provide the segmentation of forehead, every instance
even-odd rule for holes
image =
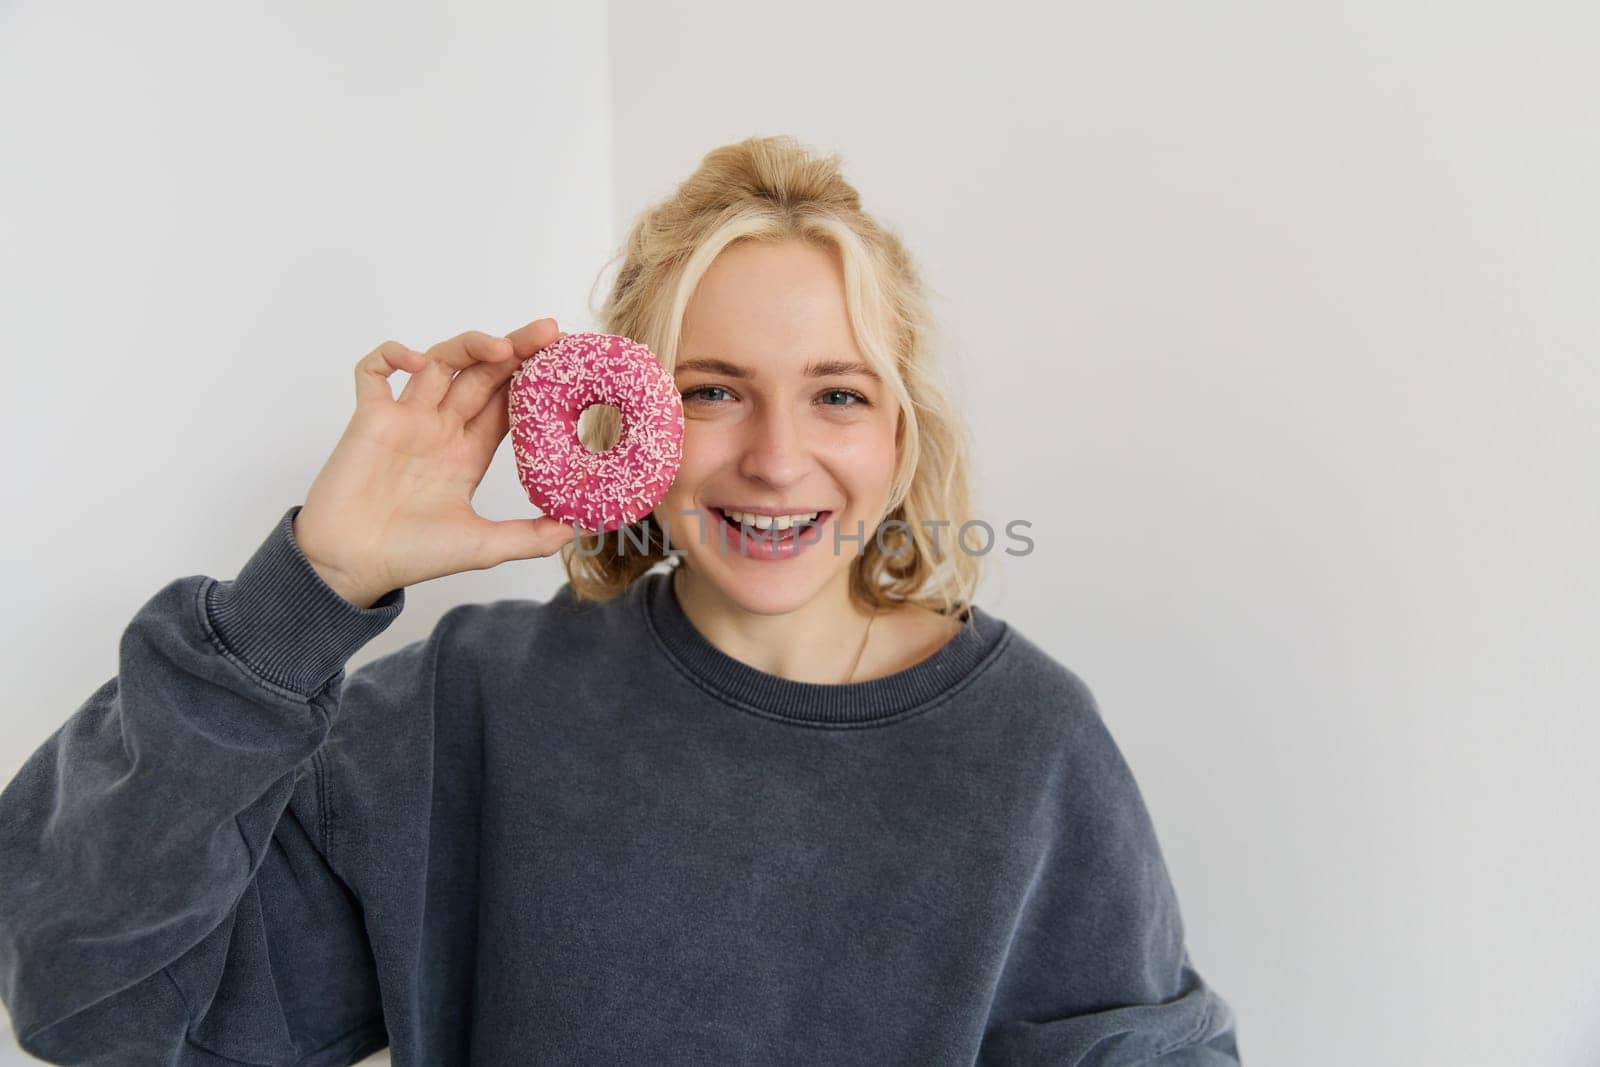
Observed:
[[[698,284],[686,309],[678,350],[678,366],[699,356],[766,365],[802,364],[818,358],[861,359],[850,323],[842,268],[831,250],[795,240],[781,243],[743,242],[720,252]]]

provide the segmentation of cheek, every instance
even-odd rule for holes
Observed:
[[[897,459],[894,426],[877,422],[860,424],[832,435],[828,451],[831,463],[840,479],[858,493],[876,494],[885,490],[893,478]]]
[[[681,458],[677,474],[661,506],[667,510],[678,511],[694,506],[693,496],[698,487],[719,465],[718,449],[720,445],[719,435],[691,422],[686,425]]]

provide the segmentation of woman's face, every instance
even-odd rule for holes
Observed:
[[[724,249],[705,273],[686,310],[674,374],[685,412],[684,450],[676,480],[654,514],[668,525],[672,548],[684,551],[683,565],[746,611],[776,615],[801,607],[830,586],[847,587],[850,567],[876,529],[895,473],[898,408],[855,344],[845,300],[842,270],[831,251],[798,241],[763,243],[748,241]],[[747,517],[749,537],[724,517],[729,512],[796,515],[818,512],[818,526],[774,540],[782,521],[763,531]]]

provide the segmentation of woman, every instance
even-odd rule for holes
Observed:
[[[357,411],[325,468],[232,581],[181,577],[154,595],[125,630],[117,677],[103,685],[28,762],[0,799],[0,983],[23,1048],[55,1062],[345,1064],[389,1044],[395,1064],[595,1062],[1046,1063],[1237,1063],[1232,1012],[1189,964],[1177,902],[1138,789],[1082,681],[1011,627],[971,603],[979,555],[950,535],[968,519],[965,443],[928,357],[928,313],[907,251],[867,215],[836,165],[781,137],[721,147],[633,228],[601,328],[646,342],[675,376],[687,414],[683,463],[668,496],[629,538],[581,535],[549,518],[492,522],[475,515],[470,500],[507,428],[507,383],[517,364],[560,336],[548,318],[498,338],[474,330],[420,353],[390,341],[357,364]],[[449,610],[429,636],[345,676],[344,663],[403,610],[405,587],[432,577],[560,552],[570,581],[548,602],[508,599]],[[801,546],[756,533],[769,515],[811,526]],[[411,374],[397,399],[387,378]]]

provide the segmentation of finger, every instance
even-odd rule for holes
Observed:
[[[520,366],[521,360],[565,335],[557,328],[554,318],[544,318],[529,324],[507,335],[518,358],[473,366],[456,374],[438,408],[454,415],[465,423],[474,419],[484,408],[496,391],[514,375]],[[505,434],[502,428],[494,437],[496,441]]]
[[[518,359],[526,358],[542,348],[552,343],[562,335],[555,319],[546,317],[536,320],[506,335],[513,344]]]
[[[492,396],[508,383],[521,365],[515,358],[470,367],[456,375],[439,405],[439,411],[449,413],[464,423],[469,422],[481,412]]]
[[[547,557],[555,553],[576,535],[573,528],[548,515],[536,518],[499,521],[484,520],[480,530],[482,540],[478,557],[480,564],[479,569],[486,569],[507,561]]]
[[[391,340],[382,343],[370,353],[357,362],[355,369],[355,387],[358,406],[379,402],[394,402],[394,395],[388,379],[397,371],[402,370],[414,374],[423,368],[426,358],[424,354]]]
[[[467,437],[475,444],[477,454],[486,468],[509,429],[509,381],[494,391],[478,413],[469,419],[464,427]]]
[[[479,331],[469,331],[433,346],[426,352],[427,364],[408,381],[399,398],[401,404],[438,406],[456,373],[478,363],[512,359],[513,347],[507,339]]]

